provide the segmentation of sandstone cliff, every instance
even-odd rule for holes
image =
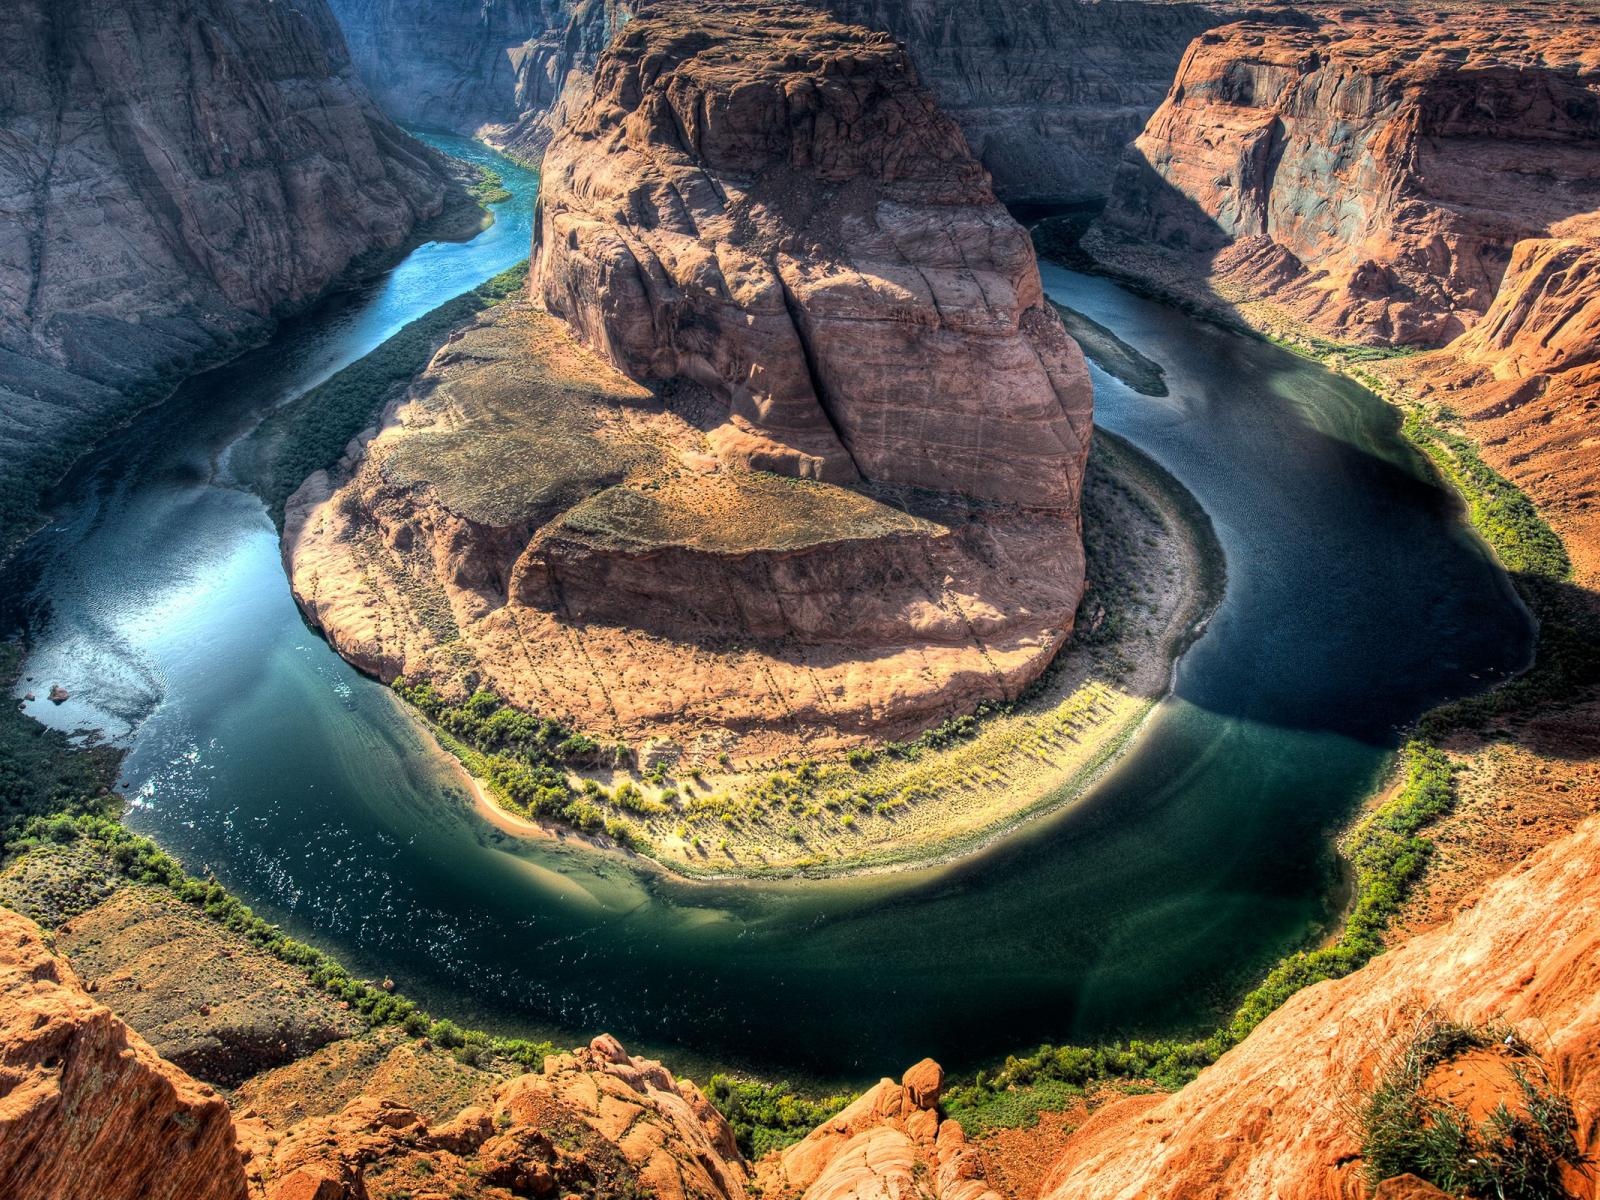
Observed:
[[[1446,925],[1392,950],[1349,977],[1316,985],[1296,995],[1196,1081],[1175,1095],[1140,1097],[1108,1105],[1078,1132],[1043,1192],[1044,1200],[1163,1200],[1352,1200],[1363,1195],[1359,1107],[1385,1066],[1429,1010],[1454,1021],[1505,1021],[1536,1048],[1570,1095],[1580,1116],[1580,1138],[1590,1155],[1597,1147],[1596,1113],[1600,1111],[1600,820],[1591,819],[1487,888],[1471,907]],[[1573,1182],[1581,1196],[1594,1194],[1591,1180]],[[1487,1112],[1497,1097],[1480,1099]]]
[[[90,439],[125,412],[153,383],[170,380],[259,332],[282,310],[315,296],[366,252],[397,247],[420,218],[440,212],[447,190],[441,159],[404,136],[373,104],[347,61],[343,41],[324,0],[207,0],[181,7],[155,2],[16,0],[0,24],[0,47],[7,65],[0,83],[0,455],[0,482],[8,520]],[[5,529],[4,550],[24,530]]]
[[[227,1104],[217,1092],[160,1059],[137,1033],[84,992],[71,967],[52,952],[38,926],[18,915],[0,908],[0,1195],[26,1200],[242,1200],[246,1194],[245,1174]]]
[[[1439,346],[1472,325],[1490,308],[1516,243],[1528,238],[1594,236],[1595,187],[1600,183],[1600,21],[1590,9],[1553,4],[1514,13],[1496,6],[1453,5],[1441,10],[1324,10],[1303,27],[1242,22],[1203,34],[1189,47],[1165,101],[1133,145],[1117,179],[1102,223],[1109,233],[1190,255],[1189,273],[1214,275],[1235,299],[1264,298],[1326,335],[1365,343]]]
[[[661,3],[629,25],[598,63],[593,88],[546,154],[531,290],[564,325],[522,303],[505,306],[451,343],[335,480],[314,478],[289,507],[284,548],[300,604],[344,655],[381,677],[426,677],[454,696],[484,685],[521,707],[632,740],[668,735],[706,755],[837,748],[874,733],[898,737],[990,699],[1015,696],[1044,667],[1069,631],[1084,577],[1077,507],[1090,429],[1090,391],[1083,358],[1043,299],[1030,244],[892,40],[791,5],[727,5],[709,12]]]

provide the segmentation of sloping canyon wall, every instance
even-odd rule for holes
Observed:
[[[181,372],[261,330],[278,311],[317,295],[363,254],[403,243],[419,218],[440,212],[447,189],[441,161],[405,135],[374,105],[349,63],[339,30],[324,0],[201,0],[180,7],[154,0],[13,0],[0,25],[0,321],[0,485],[10,502],[53,480],[30,478],[41,451],[80,445],[121,413],[153,378]],[[0,550],[9,549],[19,530],[6,529]]]
[[[1368,366],[1420,399],[1442,401],[1463,418],[1489,461],[1529,491],[1568,541],[1582,578],[1600,579],[1600,454],[1594,453],[1600,382],[1596,266],[1600,259],[1600,14],[1593,7],[1553,3],[1512,10],[1482,5],[1330,13],[1314,28],[1237,23],[1202,34],[1187,52],[1167,98],[1129,151],[1090,247],[1102,260],[1269,326],[1367,345],[1431,348],[1434,352]]]
[[[888,32],[908,47],[924,82],[957,121],[1004,199],[1083,199],[1103,196],[1124,147],[1159,102],[1190,39],[1238,9],[1225,4],[1150,2],[1085,3],[1069,0],[1016,4],[998,0],[811,0],[844,21]],[[387,109],[401,119],[486,136],[529,158],[542,153],[552,126],[547,114],[569,79],[582,79],[627,16],[648,6],[650,0],[561,0],[542,4],[515,0],[332,0],[363,76]]]

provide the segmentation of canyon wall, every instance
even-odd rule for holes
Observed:
[[[441,211],[448,187],[442,160],[401,133],[373,104],[348,62],[341,36],[324,0],[206,0],[184,7],[148,2],[17,0],[0,26],[0,126],[0,479],[8,513],[53,479],[29,476],[59,472],[63,450],[81,446],[132,405],[136,395],[258,335],[275,315],[318,294],[366,253],[400,246],[418,220]],[[5,530],[6,549],[20,531]]]
[[[1196,34],[1229,18],[1230,5],[1136,0],[1114,3],[1057,0],[1019,6],[998,0],[965,0],[955,5],[924,0],[814,0],[813,5],[844,21],[887,32],[907,46],[923,80],[965,133],[970,146],[1006,200],[1088,200],[1104,196],[1123,150],[1162,98],[1184,49]],[[567,82],[583,87],[598,55],[632,12],[649,10],[649,0],[598,0],[537,4],[529,0],[332,0],[363,76],[389,112],[403,120],[484,135],[514,153],[536,160],[556,124],[549,113]]]
[[[1190,270],[1215,276],[1245,298],[1265,297],[1325,335],[1372,344],[1441,346],[1489,311],[1516,244],[1527,238],[1593,236],[1600,175],[1600,52],[1595,49],[1597,18],[1589,11],[1554,4],[1527,14],[1488,7],[1329,13],[1307,27],[1238,23],[1200,35],[1185,56],[1165,101],[1138,138],[1118,174],[1102,227],[1113,235],[1197,256]]]

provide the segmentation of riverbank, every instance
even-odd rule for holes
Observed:
[[[1102,432],[1092,456],[1082,499],[1090,581],[1074,635],[1044,676],[1019,700],[948,724],[915,741],[853,751],[844,760],[773,763],[763,770],[675,769],[664,764],[651,770],[590,770],[572,775],[571,783],[627,831],[609,839],[586,834],[565,821],[540,820],[488,776],[482,757],[436,726],[442,740],[470,770],[479,808],[497,808],[496,827],[525,836],[552,837],[566,831],[600,847],[618,842],[678,875],[704,879],[828,877],[917,869],[946,864],[976,853],[1072,802],[1133,742],[1147,715],[1169,688],[1175,663],[1222,597],[1223,558],[1205,514],[1176,480],[1126,441]]]

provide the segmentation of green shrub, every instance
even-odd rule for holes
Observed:
[[[1431,1021],[1407,1046],[1367,1100],[1361,1116],[1364,1169],[1370,1184],[1398,1175],[1412,1173],[1452,1195],[1499,1200],[1561,1200],[1569,1194],[1563,1183],[1564,1170],[1585,1170],[1588,1165],[1576,1140],[1577,1122],[1571,1101],[1553,1086],[1542,1065],[1505,1031]],[[1514,1108],[1501,1101],[1485,1120],[1476,1123],[1461,1107],[1426,1093],[1425,1084],[1431,1072],[1470,1050],[1503,1045],[1517,1058],[1509,1070],[1521,1096]]]
[[[808,1099],[796,1093],[787,1082],[769,1083],[716,1074],[710,1078],[707,1096],[730,1123],[741,1151],[748,1157],[754,1159],[794,1143],[845,1107],[852,1097],[844,1095]]]

